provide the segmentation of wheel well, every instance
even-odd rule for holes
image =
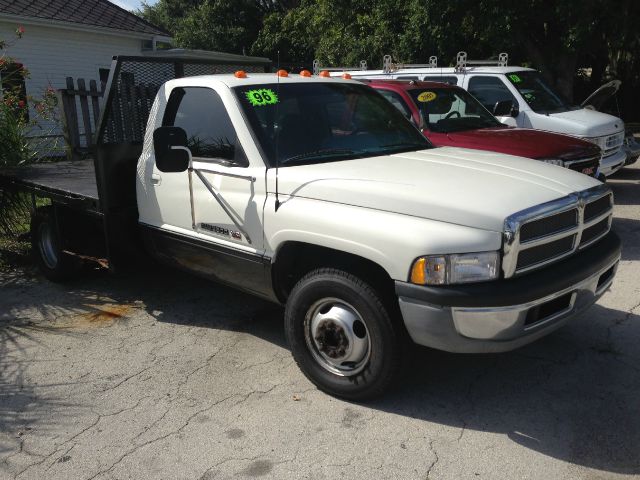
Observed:
[[[285,302],[294,286],[304,275],[317,268],[327,267],[340,269],[357,276],[377,290],[386,302],[388,300],[397,305],[397,301],[395,295],[394,282],[384,268],[372,261],[363,257],[333,249],[302,242],[287,242],[278,250],[272,272],[274,289],[280,301]]]

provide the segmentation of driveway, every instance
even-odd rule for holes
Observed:
[[[623,258],[612,290],[581,318],[543,340],[511,353],[495,355],[453,355],[415,348],[399,385],[385,397],[362,406],[323,395],[307,381],[294,364],[284,341],[281,309],[243,294],[173,271],[156,269],[120,279],[97,271],[68,286],[48,283],[29,267],[5,269],[0,276],[0,478],[37,479],[223,479],[239,478],[316,479],[624,479],[640,477],[640,165],[620,171],[610,182],[617,198],[614,226],[624,240]]]

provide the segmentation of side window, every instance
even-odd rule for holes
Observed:
[[[446,83],[453,85],[457,85],[458,81],[457,77],[453,76],[426,76],[422,79],[425,81],[441,82]]]
[[[248,162],[238,141],[236,133],[223,103],[217,92],[211,89],[202,87],[180,87],[173,90],[168,101],[163,120],[163,126],[172,126],[179,127],[185,130],[188,140],[188,145],[194,158],[208,159],[241,166],[248,166]]]
[[[519,103],[500,78],[487,76],[473,76],[469,81],[468,91],[474,96],[492,113],[497,102],[507,100],[511,100],[516,107]]]
[[[402,113],[407,119],[411,119],[412,115],[410,110],[400,95],[394,92],[386,90],[376,90],[384,97]]]
[[[419,79],[418,76],[398,76],[395,78],[403,80],[415,80],[417,81]]]

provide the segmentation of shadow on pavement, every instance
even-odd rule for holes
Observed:
[[[640,186],[640,168],[636,167],[634,168],[626,167],[616,173],[607,180],[607,185],[612,188],[614,195],[614,200],[617,205],[640,205],[640,196],[639,192]]]
[[[640,316],[596,305],[581,318],[548,337],[515,352],[493,355],[455,355],[419,348],[413,348],[407,372],[396,388],[383,398],[365,405],[370,408],[461,429],[461,438],[470,430],[492,432],[505,435],[518,444],[554,458],[604,471],[631,474],[640,474],[640,389],[638,361],[640,357]],[[159,321],[198,327],[244,332],[285,348],[281,308],[229,288],[218,286],[179,272],[159,269],[155,272],[116,279],[100,272],[82,285],[87,289],[66,291],[63,301],[53,307],[91,314],[106,310],[96,303],[96,291],[104,305],[126,305],[136,303]],[[4,398],[13,397],[13,409],[27,403],[29,393],[12,393],[7,382],[3,381],[0,391]],[[12,428],[11,422],[15,422],[0,410],[0,429]],[[12,341],[6,333],[0,342]],[[47,409],[42,404],[34,414]]]
[[[488,355],[457,355],[416,348],[411,359],[411,371],[400,383],[398,389],[370,406],[384,411],[468,430],[486,431],[506,435],[516,443],[540,453],[568,462],[604,471],[629,474],[640,474],[640,366],[640,316],[596,305],[583,316],[557,332],[526,347],[509,353]],[[620,342],[611,331],[618,325],[624,325],[627,342]]]

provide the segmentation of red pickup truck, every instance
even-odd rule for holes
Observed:
[[[597,176],[601,154],[601,150],[597,145],[575,137],[532,129],[506,127],[500,122],[470,94],[461,88],[444,83],[432,82],[391,80],[362,80],[378,91],[418,126],[426,137],[436,146],[453,146],[492,151],[535,159],[561,166],[592,176]],[[512,108],[505,104],[503,108]]]

